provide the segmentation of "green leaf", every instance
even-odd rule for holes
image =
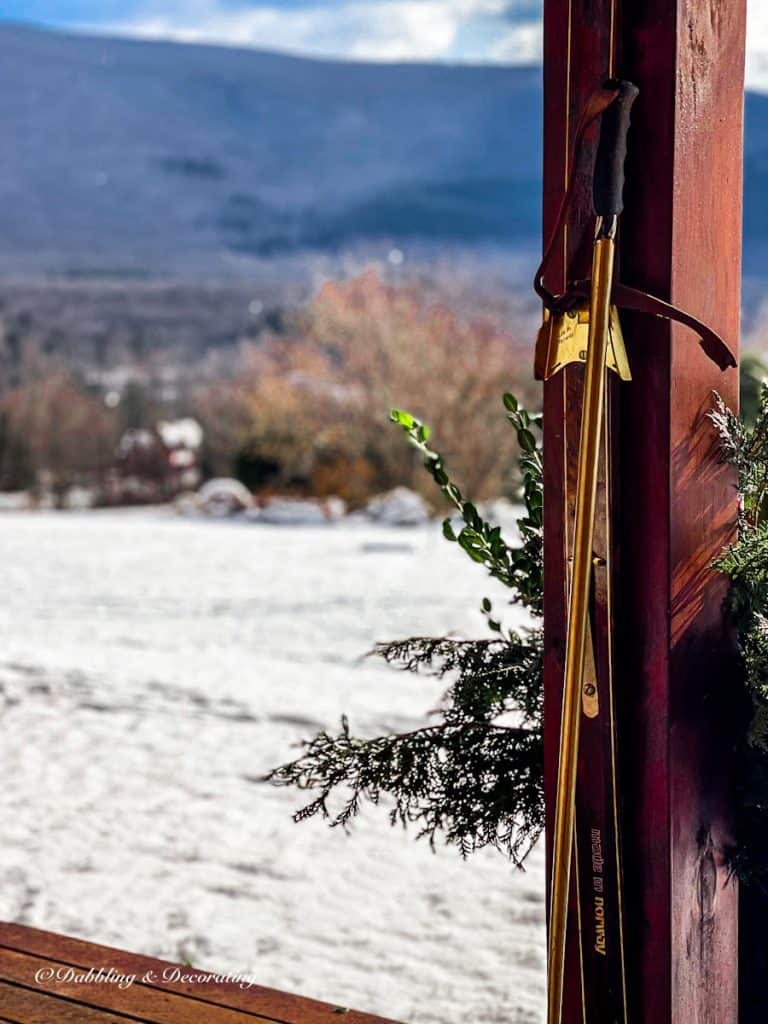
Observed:
[[[467,554],[475,561],[481,563],[485,561],[485,556],[481,546],[482,542],[477,533],[470,529],[466,528],[461,531],[458,537],[458,543]]]
[[[534,435],[527,429],[522,429],[518,431],[518,441],[520,446],[524,451],[531,452],[536,451],[536,441]]]
[[[456,542],[457,538],[452,526],[449,518],[443,519],[442,530],[443,535],[447,540]]]
[[[470,547],[465,547],[464,549],[471,559],[476,562],[481,564],[485,564],[485,558],[484,554],[480,551],[474,548]]]
[[[465,521],[467,523],[475,529],[479,528],[481,521],[475,505],[470,502],[464,502],[462,510],[462,514]]]
[[[406,429],[411,429],[415,426],[416,422],[412,415],[405,411],[392,408],[389,415],[391,421],[398,424]]]
[[[519,404],[515,396],[510,393],[505,393],[503,396],[503,403],[506,409],[510,412],[518,412]]]

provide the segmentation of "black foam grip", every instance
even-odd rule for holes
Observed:
[[[629,129],[631,108],[640,91],[635,85],[626,81],[611,80],[605,83],[605,89],[618,89],[618,95],[608,108],[602,113],[600,135],[594,174],[594,206],[596,214],[606,219],[619,215],[623,208],[624,166],[627,149],[627,137]]]

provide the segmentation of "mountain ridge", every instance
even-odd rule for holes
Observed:
[[[536,249],[539,235],[541,136],[540,68],[453,64],[339,62],[260,50],[85,35],[6,23],[0,25],[0,118],[12,143],[0,160],[0,275],[105,275],[243,277],[276,259],[295,260],[307,253],[384,252],[393,245],[425,253],[496,246],[507,250]],[[761,264],[768,247],[768,97],[748,93],[745,206],[745,266],[762,278]]]

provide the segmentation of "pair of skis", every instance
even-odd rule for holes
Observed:
[[[589,303],[546,315],[537,347],[537,375],[544,380],[570,361],[582,361],[585,367],[580,437],[577,456],[568,602],[568,622],[552,854],[548,949],[548,1024],[562,1024],[566,947],[572,874],[575,878],[584,1024],[627,1024],[627,1006],[617,770],[615,705],[612,674],[610,528],[611,462],[606,421],[609,417],[607,376],[610,367],[624,380],[630,377],[616,310],[612,306],[616,233],[623,206],[624,163],[631,108],[639,90],[629,82],[608,81],[602,89],[600,140],[596,157],[593,192],[596,221]]]

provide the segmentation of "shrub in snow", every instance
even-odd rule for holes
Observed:
[[[365,513],[370,519],[384,524],[398,526],[415,526],[424,524],[431,519],[431,512],[425,500],[417,493],[405,487],[398,487],[393,490],[375,497],[365,506]]]
[[[287,318],[278,333],[244,346],[236,377],[200,389],[195,408],[205,431],[206,459],[216,472],[227,473],[237,458],[239,476],[255,490],[285,491],[301,480],[313,496],[338,495],[358,509],[376,494],[402,483],[422,492],[417,463],[403,460],[396,439],[381,428],[381,410],[394,399],[428,411],[468,490],[482,498],[505,492],[514,482],[514,447],[501,422],[487,412],[487,399],[508,383],[519,346],[513,336],[495,326],[491,315],[469,322],[417,286],[388,287],[373,272],[341,283],[327,281],[300,315]]]
[[[198,504],[200,509],[207,514],[218,516],[232,515],[243,511],[252,505],[252,495],[240,481],[229,478],[216,478],[205,483],[198,492]]]

